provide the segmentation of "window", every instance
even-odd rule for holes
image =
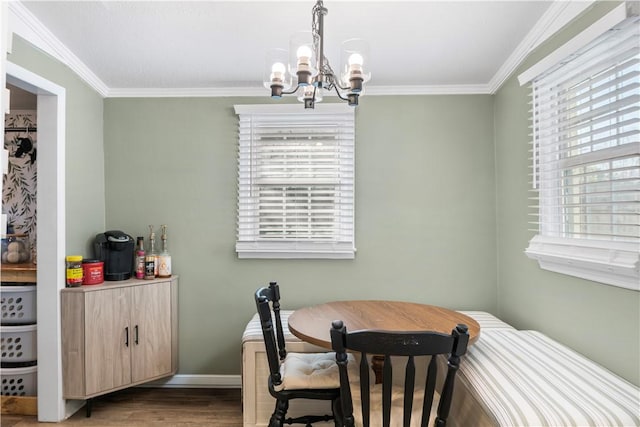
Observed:
[[[626,20],[534,78],[532,83],[533,123],[533,184],[538,193],[538,208],[535,214],[538,235],[532,239],[525,253],[539,262],[542,268],[640,291],[639,257],[640,246],[640,26],[637,18]]]
[[[238,221],[236,250],[240,258],[354,258],[354,109],[343,104],[323,104],[310,111],[292,104],[288,105],[238,105],[234,107],[239,117],[239,144]]]

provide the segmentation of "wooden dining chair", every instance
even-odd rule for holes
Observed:
[[[375,426],[387,427],[392,426],[427,426],[432,418],[432,426],[445,427],[452,401],[454,384],[461,356],[465,354],[469,338],[467,325],[457,325],[450,335],[432,331],[405,332],[368,330],[348,332],[342,320],[332,322],[331,335],[332,348],[335,352],[340,374],[340,386],[341,390],[340,405],[333,410],[337,420],[336,425],[347,427],[360,426],[366,427]],[[382,384],[370,385],[370,370],[368,356],[384,356]],[[448,357],[448,368],[440,394],[436,389],[437,365],[436,358],[439,354]],[[415,358],[419,356],[431,356],[426,369],[425,378],[417,378]],[[399,381],[393,376],[394,365],[398,371],[397,363],[392,363],[392,359],[399,356],[405,357],[400,365],[404,365],[404,381]],[[360,353],[359,368],[348,369],[347,350]]]
[[[335,418],[333,414],[319,415],[309,415],[293,418],[286,418],[290,400],[296,399],[310,399],[331,401],[331,408],[335,406],[339,397],[339,376],[334,353],[288,353],[285,347],[285,341],[280,312],[280,295],[279,288],[276,282],[270,282],[269,286],[260,288],[255,293],[255,300],[260,319],[264,339],[269,370],[268,389],[270,394],[276,399],[275,408],[269,422],[269,427],[280,427],[284,424],[300,423],[310,427],[312,423],[320,421],[329,421]]]

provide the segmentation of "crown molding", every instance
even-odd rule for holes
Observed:
[[[11,1],[9,4],[9,22],[10,32],[15,33],[52,56],[67,66],[92,88],[98,92],[101,96],[105,97],[109,89],[105,83],[88,67],[76,56],[40,21],[23,5],[21,1]]]
[[[116,88],[107,90],[106,98],[142,98],[165,97],[266,97],[268,92],[262,87],[229,87],[227,88]],[[407,86],[367,86],[364,95],[369,96],[427,95],[454,95],[477,94],[490,94],[488,85],[409,85]],[[332,92],[324,95],[326,97],[337,96]]]
[[[264,97],[267,90],[261,87],[209,87],[207,88],[112,88],[108,90],[107,97],[112,98],[131,98],[146,97],[150,98],[159,97],[165,97],[169,98],[174,97],[251,97],[255,96]]]
[[[594,0],[584,1],[577,1],[555,0],[538,21],[503,64],[488,83],[489,93],[494,94],[511,75],[523,62],[530,53],[537,47],[552,36],[559,30],[585,10],[593,5]]]
[[[367,86],[365,92],[366,96],[387,95],[455,95],[478,94],[490,94],[488,86],[484,84],[471,84],[467,85],[415,85],[393,86]]]

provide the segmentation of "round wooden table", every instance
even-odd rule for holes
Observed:
[[[302,340],[326,348],[331,348],[330,329],[333,320],[342,320],[346,326],[348,332],[366,329],[374,329],[394,331],[421,331],[430,330],[450,334],[457,324],[467,324],[469,332],[469,345],[473,344],[478,338],[480,334],[480,326],[474,319],[461,313],[437,306],[407,302],[374,300],[356,300],[352,301],[337,301],[299,309],[294,311],[288,319],[288,326],[291,333]]]

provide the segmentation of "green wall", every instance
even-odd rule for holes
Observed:
[[[615,6],[616,2],[598,3],[584,16],[533,53],[514,75],[495,95],[495,125],[498,270],[498,312],[501,317],[518,328],[539,330],[603,365],[636,384],[640,384],[640,293],[555,273],[540,269],[535,261],[527,258],[523,252],[534,233],[528,231],[528,206],[532,204],[529,180],[529,107],[528,88],[519,86],[517,75],[531,66],[585,28]]]
[[[180,374],[240,374],[240,338],[245,325],[254,313],[253,291],[275,279],[281,284],[285,309],[333,300],[360,298],[410,300],[462,309],[496,310],[495,216],[492,96],[441,96],[364,97],[356,114],[356,260],[239,260],[234,252],[237,193],[237,120],[233,104],[269,102],[266,98],[105,99],[106,228],[122,229],[133,235],[148,237],[147,224],[167,224],[174,272],[180,276]]]
[[[105,219],[103,133],[103,98],[98,94],[66,66],[39,50],[18,36],[13,36],[13,52],[8,56],[8,60],[66,89],[66,148],[65,153],[66,171],[65,175],[66,209],[66,247],[69,254],[91,255],[91,244],[95,235],[104,230]]]

